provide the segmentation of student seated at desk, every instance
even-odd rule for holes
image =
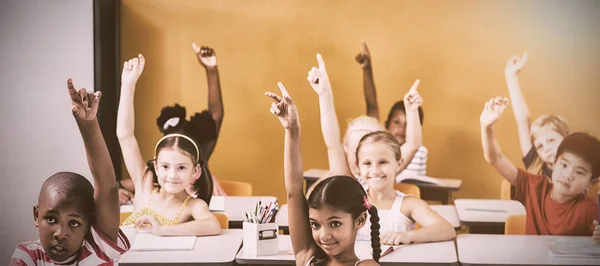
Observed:
[[[34,223],[39,230],[39,240],[21,243],[17,247],[8,265],[20,266],[29,265],[112,265],[119,260],[120,256],[129,249],[129,243],[126,236],[119,228],[119,208],[116,179],[114,170],[110,156],[96,117],[99,101],[101,96],[100,92],[88,93],[84,88],[77,92],[70,78],[67,82],[72,104],[71,108],[83,140],[87,156],[87,160],[95,183],[94,187],[86,178],[78,174],[70,172],[59,172],[48,178],[43,184],[38,199],[38,204],[33,207]]]
[[[221,88],[219,78],[219,73],[215,51],[212,48],[204,46],[199,48],[194,42],[192,46],[200,65],[205,68],[208,84],[208,110],[196,115],[203,126],[203,138],[200,144],[200,148],[202,151],[202,159],[208,167],[208,163],[216,145],[224,116],[224,109],[221,94]],[[185,108],[178,105],[172,106],[168,106],[163,108],[157,122],[159,129],[163,134],[167,134],[171,127],[174,128],[180,127],[186,120],[186,112]],[[135,189],[133,182],[130,178],[119,180],[120,187],[119,190],[119,199],[121,204],[129,204],[133,202]],[[213,181],[213,195],[225,196],[226,195],[215,176],[211,174]],[[192,186],[187,189],[191,196],[197,197]]]
[[[509,102],[506,98],[497,97],[487,101],[480,117],[483,150],[485,158],[501,175],[515,187],[514,199],[519,201],[525,205],[526,213],[526,234],[541,235],[578,235],[587,236],[600,233],[599,228],[594,221],[598,216],[598,206],[597,202],[585,196],[585,191],[598,180],[600,173],[600,143],[596,138],[584,133],[573,133],[564,138],[558,148],[551,181],[543,175],[530,174],[523,170],[518,168],[504,156],[494,136],[493,125],[500,117]]]
[[[382,234],[381,239],[382,244],[392,245],[441,241],[452,240],[456,235],[453,226],[436,212],[432,210],[426,202],[418,198],[394,190],[394,177],[403,170],[401,151],[401,145],[394,136],[384,131],[368,133],[360,141],[357,148],[356,158],[361,179],[366,180],[368,187],[368,196],[374,206],[378,207]],[[415,110],[421,101],[415,87],[407,101],[409,103],[408,107]],[[359,238],[363,239],[371,233],[366,225],[359,230]],[[423,228],[415,229],[416,222],[420,224]]]
[[[220,227],[217,218],[211,214],[208,208],[213,188],[211,175],[202,159],[202,155],[198,139],[202,139],[201,125],[193,118],[189,121],[179,123],[177,127],[167,127],[165,136],[158,140],[154,148],[154,158],[146,163],[143,159],[134,132],[134,97],[135,85],[144,68],[145,60],[141,53],[138,57],[125,62],[122,77],[121,95],[117,120],[117,134],[126,167],[133,182],[136,193],[134,200],[134,212],[124,221],[122,225],[134,225],[153,234],[162,235],[214,235],[220,233]],[[193,183],[194,192],[199,196],[194,199],[186,189]]]
[[[371,59],[371,55],[364,39],[362,42],[363,49],[360,53],[356,55],[356,60],[360,65],[363,71],[363,90],[367,108],[366,112],[367,116],[372,117],[379,121],[379,109],[377,100]],[[400,100],[395,103],[388,112],[387,120],[385,122],[385,129],[393,135],[394,135],[400,144],[403,145],[407,142],[407,114],[404,100]],[[426,175],[426,166],[428,151],[426,147],[420,144],[416,153],[408,165],[405,171],[396,177],[396,182],[400,182],[406,177],[417,175],[423,176]],[[418,106],[418,112],[419,120],[421,128],[417,130],[421,130],[423,124],[424,114],[422,107]]]
[[[336,176],[330,177],[316,184],[314,189],[307,200],[303,192],[303,183],[302,162],[300,146],[300,127],[297,110],[290,96],[282,83],[278,83],[279,87],[282,93],[281,97],[275,93],[267,92],[267,96],[273,99],[270,111],[277,116],[285,130],[284,159],[284,172],[288,203],[289,228],[296,265],[334,265],[357,266],[376,265],[381,252],[379,237],[377,208],[370,204],[362,187],[353,177],[345,176]],[[370,214],[372,225],[371,243],[373,251],[373,260],[360,260],[355,253],[355,242],[357,230],[364,226],[367,217],[366,212]]]

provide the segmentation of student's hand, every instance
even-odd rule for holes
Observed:
[[[154,217],[146,215],[145,215],[140,218],[137,221],[134,226],[138,231],[142,231],[147,232],[158,235],[162,226]]]
[[[307,80],[315,92],[319,95],[323,94],[323,93],[331,91],[331,87],[323,58],[320,54],[317,54],[318,67],[312,67],[308,72]]]
[[[208,70],[213,69],[217,67],[217,60],[216,55],[213,49],[209,47],[205,46],[200,47],[195,43],[192,44],[193,49],[197,56],[197,58],[199,62],[204,68]]]
[[[404,97],[404,102],[406,110],[407,111],[418,111],[418,107],[422,104],[423,100],[419,93],[417,89],[420,82],[419,78],[413,84],[410,89],[406,94]]]
[[[361,40],[362,44],[362,51],[357,54],[355,58],[355,59],[360,65],[362,69],[369,69],[371,66],[371,58],[370,53],[367,46],[366,42],[363,40]]]
[[[481,126],[485,127],[493,125],[500,117],[508,104],[508,100],[505,96],[504,98],[500,97],[495,97],[486,102],[483,112],[481,113],[480,120]]]
[[[281,91],[282,95],[281,97],[276,94],[272,92],[266,92],[265,95],[273,99],[270,110],[272,114],[276,115],[285,129],[290,129],[299,128],[299,123],[297,109],[290,96],[283,84],[279,81],[278,85]]]
[[[102,95],[100,91],[94,93],[90,92],[83,88],[78,91],[74,88],[73,82],[70,77],[67,81],[67,85],[69,93],[71,98],[72,108],[71,107],[73,114],[77,120],[88,121],[96,119],[99,101]]]
[[[212,176],[213,182],[213,196],[226,196],[226,194],[225,192],[220,185],[218,181],[215,177],[216,176]]]
[[[143,71],[145,64],[145,59],[142,54],[138,54],[138,57],[129,60],[124,62],[121,80],[123,85],[135,86],[139,78]]]
[[[593,240],[595,243],[600,245],[600,226],[597,220],[596,219],[593,223],[595,227],[593,234]]]
[[[507,64],[505,68],[505,75],[516,75],[522,68],[525,64],[529,55],[526,51],[522,56],[516,55],[513,56],[508,59]]]
[[[408,244],[412,242],[412,236],[410,232],[387,232],[382,235],[380,239],[381,239],[381,243],[387,245],[393,245]]]
[[[134,194],[127,190],[122,188],[119,188],[119,201],[120,205],[132,204],[134,198]]]

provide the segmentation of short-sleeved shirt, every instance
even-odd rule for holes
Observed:
[[[558,203],[551,199],[551,193],[553,185],[548,178],[542,175],[536,175],[525,172],[523,169],[519,169],[515,187],[515,193],[512,198],[524,204],[526,211],[526,234],[531,235],[569,235],[592,236],[594,228],[593,222],[598,216],[598,203],[594,200],[582,194],[567,202],[563,203]]]
[[[537,151],[536,151],[535,147],[531,147],[531,148],[528,152],[523,158],[523,162],[526,169],[528,169],[538,157]],[[542,174],[551,178],[553,170],[551,169],[544,163],[543,166],[541,175]],[[534,174],[538,174],[540,173],[536,173]]]
[[[124,233],[120,229],[118,235],[118,243],[114,243],[109,239],[94,225],[91,225],[89,234],[84,240],[80,249],[75,255],[63,262],[56,262],[52,260],[43,248],[39,240],[35,241],[24,242],[18,245],[10,261],[9,265],[14,266],[22,266],[43,265],[47,266],[58,265],[103,265],[107,266],[112,265],[116,265],[121,255],[129,249],[130,244]]]

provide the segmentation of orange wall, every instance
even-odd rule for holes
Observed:
[[[162,106],[178,102],[187,107],[189,113],[207,108],[207,89],[204,71],[197,61],[191,47],[192,41],[215,48],[218,57],[225,108],[225,118],[217,148],[210,162],[210,168],[219,178],[252,182],[256,195],[273,195],[285,202],[283,179],[283,128],[269,112],[270,100],[262,94],[267,90],[277,90],[276,82],[283,81],[297,104],[301,117],[304,168],[327,168],[327,159],[319,124],[318,99],[305,79],[307,71],[316,64],[315,53],[323,53],[335,95],[336,108],[342,131],[348,119],[365,113],[361,72],[353,57],[360,50],[360,39],[367,40],[372,54],[381,113],[384,117],[393,103],[401,98],[415,79],[420,78],[425,114],[424,143],[429,149],[428,174],[432,176],[463,179],[463,187],[454,197],[498,198],[501,178],[483,159],[480,142],[479,117],[484,102],[494,96],[507,96],[503,70],[507,57],[528,50],[529,61],[521,74],[521,83],[533,117],[546,112],[559,114],[567,118],[572,128],[600,136],[600,80],[597,73],[600,68],[600,2],[586,1],[267,1],[199,1],[123,0],[122,4],[121,53],[122,61],[143,52],[147,59],[146,69],[138,84],[136,99],[136,134],[145,158],[151,158],[153,146],[160,135],[154,122]],[[520,164],[520,155],[514,118],[509,108],[496,126],[499,142],[510,159]]]

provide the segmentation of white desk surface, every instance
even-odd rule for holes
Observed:
[[[458,256],[461,265],[467,266],[486,265],[550,265],[554,266],[561,265],[600,265],[600,258],[575,258],[555,257],[550,253],[549,246],[551,236],[517,235],[496,235],[474,234],[464,234],[457,237]]]
[[[460,224],[456,210],[456,208],[452,205],[430,205],[431,208],[439,214],[445,219],[455,228],[459,228]],[[280,208],[277,215],[276,220],[279,226],[285,227],[289,226],[288,219],[288,205],[284,203]]]
[[[256,203],[260,200],[263,204],[276,201],[278,199],[273,196],[225,196],[224,199],[225,200],[224,204],[225,210],[223,211],[213,211],[223,213],[227,216],[229,221],[242,222],[243,220],[243,213],[252,209],[256,206]]]
[[[498,200],[476,199],[455,199],[454,203],[460,222],[467,223],[504,223],[509,216],[514,215],[526,214],[525,207],[520,202],[512,200]]]
[[[392,252],[380,259],[380,264],[385,265],[411,265],[416,264],[439,265],[457,265],[457,256],[455,250],[455,246],[453,241],[445,241],[445,242],[418,244],[412,244]],[[236,257],[236,262],[240,264],[288,264],[292,265],[296,263],[292,250],[291,240],[289,235],[279,235],[279,252],[277,255],[261,256],[260,257],[244,254],[243,246]],[[355,251],[358,257],[362,259],[367,259],[372,258],[371,253],[371,246],[369,241],[358,241],[355,246]]]
[[[440,188],[443,188],[451,190],[459,190],[462,184],[462,180],[458,179],[439,178],[433,177],[438,180],[441,184],[437,184],[421,182],[416,183],[418,186]],[[310,169],[303,172],[303,175],[306,180],[315,181],[326,173],[327,173],[327,170],[321,169]],[[411,182],[406,182],[409,183]]]
[[[220,235],[214,236],[209,236],[197,237],[193,250],[183,251],[129,251],[122,255],[118,263],[122,265],[141,264],[147,265],[152,264],[199,264],[222,265],[229,265],[234,261],[239,248],[242,244],[242,240],[243,234],[241,229],[228,229],[221,231]],[[135,240],[135,232],[133,228],[122,228],[132,244]]]

